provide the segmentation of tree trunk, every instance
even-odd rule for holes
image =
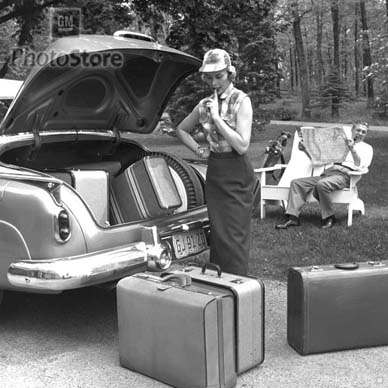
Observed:
[[[354,77],[355,83],[354,85],[355,89],[356,97],[359,97],[360,93],[360,65],[359,48],[358,44],[359,30],[359,4],[355,2],[355,8],[354,29],[354,57],[355,75],[355,79]]]
[[[295,42],[297,58],[298,67],[299,71],[299,78],[301,87],[302,99],[302,116],[305,118],[311,118],[310,101],[309,87],[308,78],[308,72],[304,50],[303,43],[301,28],[301,20],[298,9],[298,4],[295,0],[291,5],[293,20],[293,31]]]
[[[365,0],[360,0],[360,11],[362,28],[363,54],[363,67],[372,65],[371,51],[370,47],[367,20],[366,9],[365,4]],[[374,94],[373,81],[372,77],[366,77],[367,93],[368,102],[368,106],[373,106]]]
[[[322,82],[324,74],[324,70],[322,52],[322,38],[323,34],[322,11],[322,5],[319,1],[316,5],[316,10],[315,15],[317,32],[316,41],[316,46],[317,66],[316,81],[318,88],[322,85]],[[312,1],[312,2],[314,6],[314,2]]]
[[[334,66],[338,73],[339,74],[341,74],[340,67],[339,43],[340,30],[339,25],[339,11],[338,0],[332,0],[331,5],[332,24],[333,32],[333,62]]]
[[[385,23],[385,30],[387,34],[388,32],[388,0],[385,0],[385,16],[386,14]]]
[[[338,0],[332,0],[331,3],[332,27],[333,27],[333,63],[334,67],[333,72],[337,76],[339,83],[341,80],[340,60],[339,49],[339,36],[340,32],[339,23],[339,11]],[[335,90],[333,92],[331,106],[332,117],[339,118],[339,104],[340,100],[338,95]]]
[[[295,72],[294,67],[293,54],[293,50],[291,46],[289,48],[289,53],[290,71],[290,90],[293,92],[295,88],[294,87],[295,78],[294,74]]]

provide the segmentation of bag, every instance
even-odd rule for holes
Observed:
[[[228,293],[206,292],[191,284],[191,279],[186,275],[172,275],[164,279],[142,273],[119,280],[117,287],[117,301],[120,365],[176,387],[187,388],[199,387],[226,388],[234,387],[236,382],[234,339],[233,299]]]
[[[226,273],[221,271],[219,266],[213,263],[206,263],[202,268],[192,266],[188,267],[168,273],[186,274],[190,276],[192,280],[192,284],[206,291],[214,292],[214,291],[227,293],[233,297],[234,305],[234,310],[235,332],[237,373],[240,374],[260,364],[264,361],[264,285],[262,281],[256,278]]]
[[[347,349],[367,347],[388,344],[388,332],[387,328],[388,316],[388,261],[378,262],[352,263],[307,267],[297,267],[289,269],[287,291],[288,295],[287,308],[287,333],[288,343],[301,355]]]

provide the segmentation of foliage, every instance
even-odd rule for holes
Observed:
[[[55,0],[34,0],[32,1],[8,1],[0,4],[0,11],[1,35],[3,38],[0,42],[0,59],[3,63],[3,67],[0,71],[0,76],[4,77],[6,75],[11,78],[20,79],[24,79],[29,70],[29,66],[22,66],[17,62],[10,61],[11,54],[11,50],[16,47],[27,47],[31,50],[40,51],[44,49],[50,42],[50,7],[67,8],[80,8],[82,14],[81,33],[111,34],[116,30],[126,27],[131,21],[133,16],[130,13],[127,5],[123,1],[115,0],[111,0],[103,2],[90,0],[73,1]]]
[[[388,35],[388,31],[384,31],[386,32],[381,32],[371,39],[371,43],[372,49],[374,53],[374,62],[369,66],[364,67],[364,71],[367,75],[369,77],[375,80],[374,84],[377,97],[375,102],[375,106],[378,110],[382,108],[382,104],[388,103]]]
[[[93,0],[84,0],[80,1],[74,1],[74,6],[82,8],[83,21],[82,25],[83,29],[83,33],[90,34],[112,34],[119,29],[123,29],[131,22],[132,18],[127,6],[123,2],[118,0],[102,1],[101,2]],[[62,3],[70,3],[67,1]]]
[[[271,107],[259,108],[255,113],[258,117],[259,119],[265,123],[269,123],[271,119],[272,120],[292,120],[297,118],[298,112],[294,109],[288,107],[282,106],[278,106],[280,107]]]
[[[151,0],[146,3],[141,0],[133,0],[133,5],[145,22],[154,23],[165,15],[170,15],[169,33],[165,41],[171,46],[185,51],[201,59],[207,50],[216,47],[223,48],[231,54],[232,61],[237,68],[238,77],[236,81],[238,87],[249,93],[255,106],[264,99],[273,99],[278,75],[276,66],[277,58],[274,36],[275,27],[272,21],[272,11],[275,4],[274,0],[257,1],[243,0],[230,1],[224,0],[194,0],[183,2],[176,0]],[[198,77],[191,77],[177,92],[169,108],[175,122],[180,121],[207,92],[201,81]]]
[[[387,80],[387,36],[387,8],[388,3],[380,0],[370,0],[365,3],[368,22],[368,32],[361,29],[360,0],[345,0],[337,2],[339,11],[339,49],[340,63],[337,69],[339,78],[353,96],[366,95],[367,91],[366,81],[370,78],[374,79],[375,94],[380,96],[388,89]],[[280,54],[283,78],[281,87],[293,90],[299,90],[300,79],[295,61],[295,43],[292,38],[292,18],[289,11],[290,4],[298,4],[301,21],[304,50],[308,67],[307,71],[310,85],[312,89],[321,89],[328,85],[334,63],[334,51],[333,24],[331,8],[333,0],[295,0],[291,2],[286,0],[279,0],[276,14],[278,21],[283,27],[276,35],[276,41]],[[366,57],[362,55],[366,43],[365,38],[367,32],[370,41],[372,61],[372,65],[366,67]]]
[[[322,106],[326,106],[330,105],[332,110],[332,117],[339,117],[339,109],[342,103],[343,102],[349,100],[350,94],[346,85],[340,79],[337,71],[333,70],[327,77],[327,81],[320,87],[319,91],[319,95],[318,104]]]

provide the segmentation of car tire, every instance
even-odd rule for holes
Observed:
[[[2,290],[0,290],[0,305],[1,305],[4,293],[4,291]]]
[[[162,152],[151,152],[147,155],[163,156],[170,168],[171,173],[182,200],[182,206],[176,211],[179,212],[191,209],[204,204],[204,194],[202,185],[199,178],[190,165],[181,158]]]

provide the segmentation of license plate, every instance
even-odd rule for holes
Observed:
[[[181,258],[198,253],[207,248],[207,241],[204,232],[201,228],[200,230],[196,230],[174,235],[172,237],[175,255],[177,259]]]

